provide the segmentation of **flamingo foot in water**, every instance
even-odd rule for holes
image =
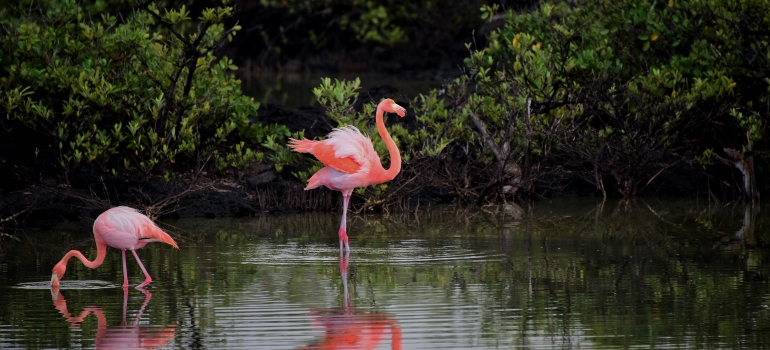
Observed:
[[[152,279],[141,261],[138,256],[135,250],[131,250],[137,262],[141,269],[141,270],[146,278],[144,282],[137,286],[136,289],[142,290],[144,286],[145,286],[152,282]]]
[[[346,229],[340,228],[339,232],[340,246],[340,256],[342,256],[343,249],[345,252],[346,250],[346,256],[349,255],[350,250],[348,241],[348,237],[345,230]]]
[[[148,285],[148,284],[152,282],[152,279],[148,276],[146,280],[142,283],[136,286],[135,289],[140,290],[140,291],[145,289],[143,288]]]

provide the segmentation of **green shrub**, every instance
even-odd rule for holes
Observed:
[[[10,35],[0,40],[5,58],[1,61],[6,74],[0,78],[0,89],[6,92],[0,102],[9,119],[18,121],[51,137],[58,152],[59,164],[68,172],[83,164],[94,164],[109,172],[139,171],[146,174],[163,173],[168,180],[176,173],[201,170],[212,157],[217,168],[242,167],[263,156],[236,143],[239,134],[248,135],[248,116],[256,114],[258,103],[241,93],[240,82],[227,73],[236,69],[229,58],[218,58],[213,51],[231,38],[241,27],[226,27],[224,22],[234,10],[224,0],[220,6],[204,9],[199,18],[193,19],[184,5],[178,9],[158,9],[152,1],[145,2],[123,19],[104,12],[94,19],[74,0],[59,1],[25,1],[14,8],[19,17],[3,17],[2,29]]]
[[[496,172],[497,179],[492,182],[504,194],[532,191],[534,183],[547,173],[579,173],[606,195],[605,181],[609,180],[614,191],[632,197],[656,179],[660,173],[689,156],[706,162],[714,150],[708,142],[698,142],[705,132],[720,131],[716,141],[753,156],[748,143],[765,142],[770,86],[770,43],[762,28],[770,27],[769,4],[759,0],[737,3],[709,0],[681,2],[673,1],[581,1],[577,3],[546,1],[530,13],[508,11],[501,15],[505,25],[489,33],[485,47],[468,48],[467,73],[438,90],[420,96],[411,102],[418,127],[409,132],[399,124],[387,126],[406,162],[440,158],[447,147],[456,147]],[[376,133],[372,116],[376,105],[368,103],[359,113],[352,108],[360,83],[324,79],[315,94],[337,125],[355,125],[365,133]],[[369,203],[381,202],[396,186],[362,189]],[[483,6],[482,18],[498,16],[498,6]],[[374,141],[375,149],[387,163],[387,151],[382,143]]]
[[[611,177],[616,191],[631,197],[666,169],[668,157],[693,150],[685,139],[700,137],[712,122],[722,124],[721,129],[748,131],[757,140],[767,124],[743,115],[768,114],[767,103],[770,42],[756,31],[770,26],[769,5],[764,0],[733,3],[715,0],[681,2],[673,1],[582,1],[575,3],[552,1],[542,3],[537,10],[529,13],[506,12],[503,16],[505,25],[488,35],[488,45],[473,51],[467,62],[469,69],[467,85],[473,89],[465,106],[485,144],[498,161],[513,162],[523,167],[524,184],[532,180],[540,166],[554,166],[554,160],[547,157],[555,154],[564,160],[562,164],[582,171],[604,192],[603,177]],[[487,18],[497,13],[497,6],[486,6],[481,8]],[[751,111],[746,114],[729,113],[736,105]],[[724,143],[735,143],[736,139],[727,139]]]

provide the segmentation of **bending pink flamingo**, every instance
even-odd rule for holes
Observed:
[[[99,215],[95,221],[93,229],[97,250],[97,256],[94,261],[90,261],[80,252],[76,250],[69,251],[60,262],[55,265],[52,272],[51,285],[59,288],[61,278],[65,275],[68,260],[74,256],[81,260],[84,265],[90,268],[98,268],[105,259],[107,246],[122,250],[122,256],[124,279],[123,288],[128,287],[128,277],[126,263],[126,250],[130,250],[134,256],[146,278],[144,282],[135,288],[142,288],[153,281],[138,256],[135,250],[144,247],[147,243],[160,241],[169,244],[178,249],[177,245],[173,239],[161,229],[150,219],[133,208],[121,206],[110,209]]]
[[[353,189],[386,182],[392,180],[401,170],[401,159],[398,148],[385,127],[383,119],[384,112],[395,113],[404,118],[406,110],[391,99],[384,99],[378,105],[376,113],[376,123],[378,131],[386,145],[391,159],[391,166],[386,171],[381,164],[379,156],[375,151],[371,139],[365,136],[355,126],[349,126],[335,129],[322,141],[290,139],[289,145],[295,152],[311,153],[326,166],[310,177],[305,191],[323,186],[336,191],[341,191],[343,195],[343,212],[339,234],[341,254],[344,248],[349,255],[350,251],[346,229],[346,214]]]

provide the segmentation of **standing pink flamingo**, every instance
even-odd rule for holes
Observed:
[[[379,156],[374,149],[371,139],[365,136],[355,126],[349,126],[335,129],[322,141],[290,139],[289,145],[295,152],[311,153],[326,166],[310,177],[305,191],[323,186],[336,191],[341,191],[343,195],[343,210],[341,224],[339,231],[340,249],[341,254],[344,247],[349,255],[350,251],[346,229],[346,214],[353,189],[386,182],[395,178],[401,169],[401,158],[398,148],[386,129],[383,119],[384,112],[395,113],[404,118],[406,110],[390,99],[384,99],[378,105],[376,113],[376,123],[378,131],[386,145],[391,159],[391,166],[386,171],[381,164]]]
[[[138,256],[135,250],[144,247],[147,243],[159,241],[169,244],[178,249],[177,245],[173,239],[161,229],[150,219],[133,208],[121,206],[110,209],[99,215],[95,221],[93,229],[97,250],[97,258],[93,261],[89,261],[81,252],[71,249],[53,269],[51,283],[53,287],[59,287],[61,278],[65,274],[68,260],[74,256],[81,260],[86,267],[93,268],[99,267],[105,259],[107,246],[122,250],[122,256],[124,279],[123,288],[128,287],[128,277],[126,263],[126,249],[130,250],[134,256],[146,278],[144,282],[135,288],[142,288],[153,281]]]

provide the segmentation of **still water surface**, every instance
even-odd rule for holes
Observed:
[[[328,349],[643,348],[764,348],[770,344],[770,267],[767,250],[770,239],[770,216],[767,209],[730,205],[717,206],[691,201],[642,201],[600,204],[591,199],[535,203],[519,218],[483,211],[449,207],[421,210],[418,214],[353,215],[349,227],[352,252],[347,260],[339,257],[337,237],[338,215],[322,213],[237,219],[188,219],[160,223],[178,240],[180,250],[156,243],[138,251],[154,280],[146,290],[123,289],[119,250],[110,249],[104,265],[94,271],[73,260],[58,292],[48,289],[51,268],[69,248],[81,249],[89,257],[95,256],[92,234],[82,227],[89,222],[18,234],[19,240],[0,242],[0,348],[169,348]],[[129,271],[132,287],[145,280],[129,253]]]

